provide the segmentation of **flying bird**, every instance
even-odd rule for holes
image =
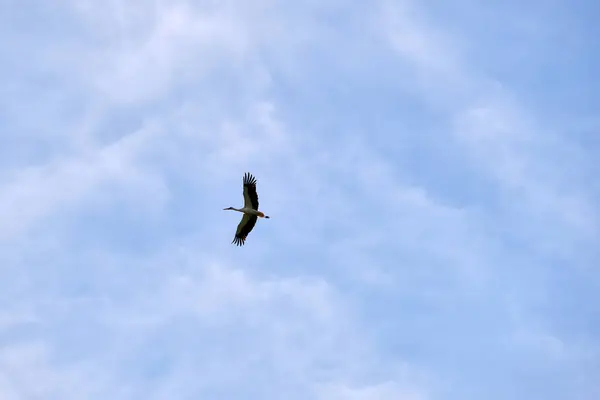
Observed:
[[[235,236],[232,242],[239,246],[244,245],[247,235],[253,230],[258,218],[271,218],[258,210],[259,204],[256,188],[256,179],[249,173],[245,173],[243,180],[243,185],[244,207],[239,209],[232,207],[224,208],[224,210],[233,210],[244,213],[242,219],[238,225]]]

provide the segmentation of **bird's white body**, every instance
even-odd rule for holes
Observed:
[[[254,215],[259,217],[270,218],[266,216],[262,212],[251,208],[245,207],[239,208],[239,209],[231,207],[230,209],[233,210],[247,214]]]

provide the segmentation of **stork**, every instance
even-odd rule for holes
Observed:
[[[244,207],[239,209],[232,207],[224,208],[224,210],[232,210],[244,213],[242,219],[238,225],[235,236],[232,242],[239,246],[244,245],[247,235],[253,230],[258,218],[271,218],[258,210],[259,204],[256,188],[256,179],[249,173],[245,173],[243,180],[243,185]]]

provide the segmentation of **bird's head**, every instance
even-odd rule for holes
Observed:
[[[229,208],[225,208],[222,210],[232,210],[235,208],[231,207],[227,207]]]

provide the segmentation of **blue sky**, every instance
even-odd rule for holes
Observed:
[[[371,2],[258,0],[254,1],[5,1],[0,2],[0,309],[0,396],[3,400],[190,399],[464,400],[544,399],[590,400],[600,398],[599,211],[600,103],[597,6],[591,1],[475,2],[375,0]],[[242,249],[230,244],[241,215],[222,208],[242,205],[242,175],[249,170],[257,177],[261,207],[272,219],[259,221]]]

